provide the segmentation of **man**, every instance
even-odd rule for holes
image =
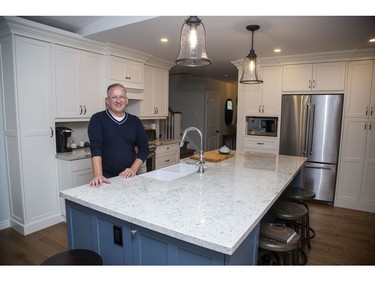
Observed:
[[[106,100],[107,110],[102,111],[95,114],[91,117],[88,128],[88,134],[90,142],[90,147],[94,177],[89,184],[92,186],[100,186],[104,183],[110,183],[109,177],[120,176],[126,178],[133,177],[147,158],[149,151],[147,137],[142,122],[138,117],[125,112],[128,101],[125,87],[118,83],[108,86]]]

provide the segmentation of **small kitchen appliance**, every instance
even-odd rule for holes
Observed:
[[[56,152],[59,153],[64,152],[68,152],[72,151],[72,148],[67,146],[68,141],[67,141],[69,136],[70,138],[72,131],[72,129],[65,127],[56,127]]]

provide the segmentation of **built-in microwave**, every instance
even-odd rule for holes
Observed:
[[[247,129],[247,135],[260,136],[266,136],[277,137],[277,135],[278,117],[272,117],[252,116],[248,116],[246,117]]]

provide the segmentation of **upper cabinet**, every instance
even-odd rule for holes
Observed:
[[[111,84],[116,83],[120,83],[125,86],[125,88],[135,89],[142,90],[144,89],[144,64],[140,62],[132,60],[122,58],[114,56],[108,56],[108,67],[109,83]]]
[[[244,85],[245,89],[245,115],[256,115],[279,116],[280,114],[282,86],[282,70],[281,66],[266,66],[261,68],[262,77],[264,81],[262,84]]]
[[[346,97],[345,117],[375,117],[375,90],[371,91],[372,83],[374,84],[375,80],[372,82],[372,75],[374,64],[374,60],[365,60],[361,61],[355,61],[349,62],[347,86],[346,94],[345,99]]]
[[[64,46],[55,45],[55,119],[72,119],[87,120],[95,113],[105,109],[105,104],[104,100],[105,94],[103,85],[104,75],[104,60],[103,55]]]
[[[283,65],[283,75],[282,88],[283,92],[294,91],[344,91],[345,85],[345,62],[329,62],[325,63],[304,64],[288,65]]]

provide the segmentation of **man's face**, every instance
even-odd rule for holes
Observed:
[[[121,114],[123,113],[128,102],[124,89],[120,87],[115,87],[110,89],[108,97],[106,99],[106,104],[111,111],[116,114]]]

